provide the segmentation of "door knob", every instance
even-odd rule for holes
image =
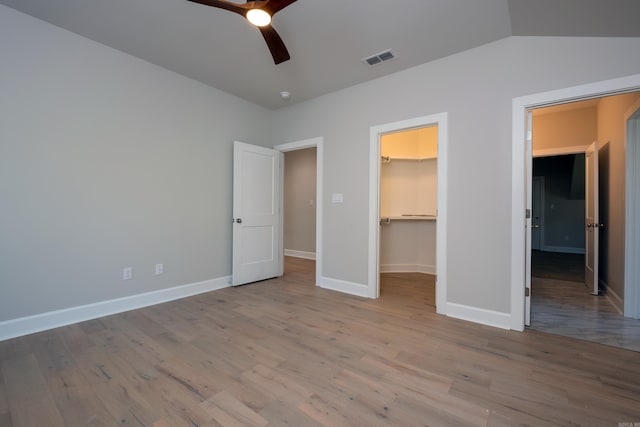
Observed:
[[[242,219],[240,218],[238,218],[234,221],[239,224],[243,223],[242,222]]]

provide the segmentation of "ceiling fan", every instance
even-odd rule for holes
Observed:
[[[258,28],[265,40],[274,60],[275,64],[279,64],[290,59],[290,56],[284,43],[276,31],[271,25],[271,17],[278,12],[296,1],[297,0],[270,0],[248,1],[244,4],[223,0],[188,0],[193,2],[213,7],[224,9],[241,15]]]

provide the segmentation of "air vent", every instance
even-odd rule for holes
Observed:
[[[382,63],[396,58],[393,52],[389,49],[379,53],[375,54],[361,60],[366,63],[370,66],[374,66]]]

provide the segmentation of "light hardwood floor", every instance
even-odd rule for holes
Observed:
[[[536,330],[623,348],[640,352],[640,320],[627,318],[621,315],[611,304],[605,296],[592,296],[584,283],[533,277],[532,282],[531,327]]]
[[[640,422],[640,358],[638,353],[532,331],[521,333],[501,330],[435,315],[433,304],[433,282],[421,276],[415,281],[402,275],[385,275],[381,299],[369,300],[313,287],[312,263],[302,260],[288,260],[288,273],[283,278],[210,293],[14,339],[0,342],[0,426],[9,426],[279,426],[453,426],[576,425],[617,427],[619,422]]]
[[[623,317],[604,295],[594,296],[584,283],[584,255],[549,252],[532,251],[532,278],[531,329],[633,350],[640,351],[640,320]]]

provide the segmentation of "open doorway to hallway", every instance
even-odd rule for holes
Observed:
[[[311,285],[320,286],[322,277],[323,183],[323,137],[317,137],[274,146],[276,150],[280,151],[282,168],[280,186],[283,195],[280,210],[282,253],[279,254],[281,262],[281,274],[287,279],[305,278]]]
[[[315,285],[316,235],[317,171],[317,147],[313,146],[285,152],[283,166],[283,222],[284,280],[304,284]]]
[[[623,314],[623,302],[625,298],[625,185],[637,186],[638,182],[625,182],[625,110],[640,99],[640,93],[636,92],[541,108],[533,110],[532,130],[533,158],[531,175],[532,181],[531,256],[531,328],[542,331],[629,349],[640,351],[640,320],[625,318]],[[596,182],[601,182],[596,196],[599,219],[591,223],[585,201],[585,150],[594,140],[599,142]],[[584,284],[590,250],[596,254],[596,290]],[[588,239],[595,233],[595,248],[590,249]]]

